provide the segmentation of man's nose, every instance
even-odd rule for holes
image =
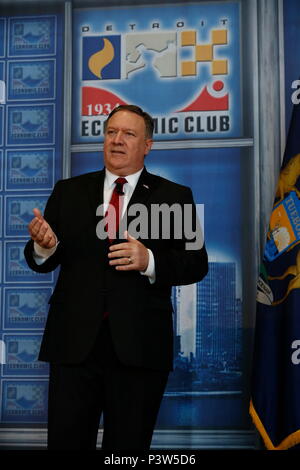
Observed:
[[[116,144],[122,144],[123,142],[123,133],[120,129],[120,131],[117,131],[114,136],[113,142]]]

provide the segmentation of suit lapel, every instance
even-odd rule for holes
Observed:
[[[158,184],[158,178],[147,172],[146,167],[141,174],[126,210],[127,214],[127,227],[135,216],[128,216],[128,209],[134,204],[147,204],[147,201]],[[90,213],[96,225],[99,220],[99,216],[96,216],[96,210],[103,202],[103,194],[105,174],[105,169],[98,172],[92,173],[91,172],[90,177],[87,181],[87,192],[89,203]]]
[[[151,175],[147,171],[145,167],[141,174],[134,191],[128,204],[126,211],[126,219],[127,227],[129,227],[131,222],[137,217],[137,215],[134,210],[134,215],[128,215],[128,212],[132,206],[136,204],[143,205],[147,206],[147,202],[152,194],[158,183],[158,179]],[[124,222],[124,217],[122,221]]]
[[[96,220],[96,211],[99,206],[103,203],[103,191],[105,171],[103,168],[103,170],[91,174],[88,180],[87,185],[87,192],[88,196],[89,204],[92,214],[94,220]]]
[[[147,171],[145,167],[141,174],[131,198],[128,205],[127,210],[134,204],[138,203],[141,204],[146,204],[147,200],[151,195],[154,189],[157,185],[157,180],[152,177]]]

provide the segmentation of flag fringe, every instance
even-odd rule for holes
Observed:
[[[298,430],[286,437],[278,446],[274,446],[268,434],[257,413],[254,407],[252,400],[250,400],[249,412],[255,425],[261,436],[267,449],[270,450],[286,450],[300,443],[300,430]]]

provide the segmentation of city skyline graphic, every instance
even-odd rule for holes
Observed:
[[[170,386],[172,390],[180,390],[183,386],[183,375],[190,375],[189,384],[190,389],[205,390],[215,389],[224,390],[231,386],[235,390],[241,387],[242,325],[242,301],[237,295],[237,267],[235,261],[227,262],[209,261],[209,273],[201,282],[188,286],[177,286],[172,289],[172,298],[174,313],[174,376],[171,380]]]

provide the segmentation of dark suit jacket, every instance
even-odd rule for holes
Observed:
[[[33,258],[33,240],[29,241],[25,248],[25,256],[28,264],[34,271],[45,273],[53,270],[60,265],[60,271],[55,289],[49,301],[50,307],[41,347],[39,360],[61,363],[80,363],[86,358],[93,345],[102,322],[103,312],[108,311],[111,332],[117,355],[123,363],[135,366],[141,366],[161,370],[172,369],[173,347],[172,305],[170,296],[172,286],[190,284],[201,280],[207,274],[208,264],[205,246],[197,250],[186,250],[184,237],[177,240],[174,236],[173,224],[169,239],[140,239],[154,253],[156,280],[154,284],[150,284],[149,279],[136,271],[120,272],[109,266],[107,257],[109,244],[107,240],[100,240],[96,234],[96,226],[100,219],[96,214],[96,209],[103,201],[104,170],[58,181],[47,203],[44,216],[56,234],[59,242],[56,252],[43,265],[37,265]],[[144,168],[127,209],[135,203],[143,203],[149,209],[152,204],[192,204],[195,218],[195,207],[190,189],[149,173]]]

